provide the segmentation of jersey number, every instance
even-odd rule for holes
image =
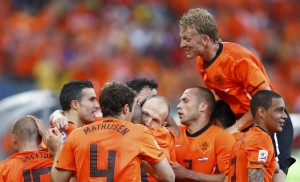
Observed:
[[[90,147],[90,176],[93,177],[107,177],[107,181],[109,182],[113,182],[114,180],[114,169],[115,165],[116,151],[109,151],[108,156],[108,165],[107,169],[97,169],[98,159],[97,152],[98,154],[98,146],[95,144],[91,144]]]
[[[48,168],[31,169],[27,169],[23,171],[24,182],[31,182],[32,180],[30,173],[32,173],[33,181],[34,182],[40,182],[40,175],[49,173],[51,169],[51,167],[46,167]]]
[[[235,157],[231,159],[231,167],[232,165],[234,169],[234,173],[232,177],[231,176],[231,181],[234,182],[236,181],[236,164],[237,160],[236,162],[237,158],[238,157]]]

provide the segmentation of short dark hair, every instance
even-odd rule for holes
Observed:
[[[273,91],[269,90],[260,90],[262,91],[258,91],[252,98],[250,104],[251,113],[254,118],[256,113],[256,112],[259,107],[263,107],[264,109],[268,110],[269,108],[272,104],[272,99],[275,98],[282,98],[281,95]]]
[[[136,78],[131,80],[127,82],[126,81],[126,85],[138,93],[144,88],[150,87],[148,88],[152,89],[156,89],[158,88],[158,84],[157,83],[154,79],[140,78]]]
[[[76,100],[80,101],[82,98],[82,90],[86,88],[94,88],[94,87],[91,81],[87,80],[73,80],[65,84],[61,90],[59,97],[60,103],[61,106],[63,111],[69,111],[71,108],[71,102],[72,100]]]
[[[136,94],[133,90],[124,84],[117,82],[112,81],[114,82],[107,83],[102,89],[100,93],[100,106],[103,117],[112,116],[110,117],[115,117],[120,115],[123,106],[124,107],[127,103],[129,106],[130,110],[132,110],[133,103],[135,98]]]
[[[25,141],[36,141],[40,140],[39,142],[41,141],[41,137],[39,134],[38,128],[35,122],[32,118],[26,116],[19,119],[14,123],[12,130],[12,134],[17,135],[20,140]]]
[[[211,116],[211,121],[213,121],[217,119],[221,124],[223,128],[227,128],[231,126],[235,123],[237,118],[231,109],[229,105],[222,100],[217,100],[216,103],[215,108]]]
[[[196,86],[192,87],[190,87],[190,89],[194,89],[193,88],[198,90],[198,94],[197,96],[198,102],[205,101],[208,103],[209,114],[211,115],[215,107],[215,98],[212,92],[208,89],[204,87]]]

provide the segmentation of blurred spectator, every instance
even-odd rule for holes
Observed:
[[[0,99],[32,87],[21,87],[17,89],[12,88],[13,83],[25,80],[36,88],[49,88],[57,91],[66,80],[77,79],[86,79],[93,80],[96,91],[100,89],[106,81],[113,79],[123,82],[138,76],[153,78],[157,80],[161,86],[160,90],[170,101],[177,100],[183,89],[191,85],[203,85],[202,81],[192,73],[194,64],[181,64],[187,61],[182,51],[179,47],[179,30],[177,23],[183,12],[193,7],[204,7],[209,9],[213,12],[220,27],[220,35],[223,41],[229,40],[242,44],[261,57],[272,82],[286,101],[287,109],[291,112],[299,112],[299,103],[296,98],[300,98],[300,77],[299,73],[300,65],[300,39],[298,35],[300,31],[300,2],[296,0],[279,0],[275,1],[243,0],[230,1],[224,0],[213,1],[209,0],[197,1],[179,0],[175,1],[149,0],[140,1],[134,0],[92,0],[80,1],[38,0],[40,1],[1,0],[0,5],[0,72],[1,82],[6,83],[0,85]]]

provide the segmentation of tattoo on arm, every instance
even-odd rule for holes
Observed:
[[[264,173],[262,169],[259,169],[251,168],[249,169],[248,170],[248,181],[251,182],[263,182],[264,180]]]

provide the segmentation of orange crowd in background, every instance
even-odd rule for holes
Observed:
[[[159,0],[78,0],[74,1],[68,0],[38,1],[34,4],[27,4],[23,1],[0,0],[0,72],[1,80],[31,80],[37,89],[44,88],[49,88],[57,92],[66,81],[72,79],[92,79],[97,92],[107,80],[115,80],[123,82],[138,76],[153,78],[159,82],[159,92],[170,100],[173,105],[178,102],[179,94],[189,85],[204,85],[195,66],[195,60],[186,60],[184,51],[179,47],[179,32],[178,21],[184,12],[191,8],[198,7],[207,8],[216,18],[219,28],[220,37],[224,41],[236,42],[242,44],[261,57],[271,80],[276,89],[284,97],[289,112],[300,112],[300,1],[294,0],[204,0],[200,1],[190,0],[163,1]],[[13,89],[9,90],[13,93]]]

